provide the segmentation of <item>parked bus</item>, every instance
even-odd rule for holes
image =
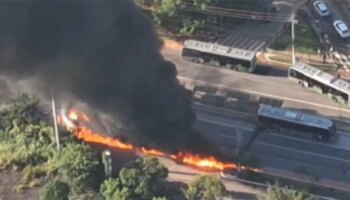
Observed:
[[[279,108],[261,104],[258,110],[257,115],[257,124],[259,128],[264,129],[271,129],[276,132],[280,132],[281,129],[285,129],[284,132],[289,130],[311,135],[315,139],[329,139],[336,131],[336,125],[332,120],[324,118],[317,116],[307,114],[300,112]]]
[[[182,54],[183,58],[196,63],[203,63],[210,64],[216,66],[223,67],[237,71],[251,72],[255,69],[256,65],[256,51],[251,51],[234,48],[213,43],[209,43],[200,41],[192,40],[187,40],[184,42],[184,46],[182,50]]]
[[[297,83],[303,87],[312,89],[316,91],[321,94],[325,95],[334,101],[338,103],[349,105],[350,104],[349,100],[350,90],[350,83],[342,79],[309,65],[301,62],[297,62],[297,63],[289,68],[288,73],[288,78],[292,81]]]

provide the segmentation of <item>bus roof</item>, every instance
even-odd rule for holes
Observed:
[[[260,115],[282,120],[287,121],[293,122],[305,125],[307,125],[315,127],[325,128],[325,129],[329,128],[333,125],[333,121],[329,119],[324,118],[303,113],[280,108],[274,107],[267,105],[260,105],[260,107],[258,111],[258,115]]]
[[[184,47],[187,48],[197,50],[203,52],[215,54],[230,57],[236,58],[249,61],[253,60],[256,55],[256,51],[251,51],[239,49],[227,46],[220,45],[215,43],[211,43],[194,40],[186,40],[184,43]]]
[[[299,62],[298,62],[293,66],[290,67],[297,71],[313,79],[329,86],[337,90],[347,94],[350,94],[350,83],[340,78],[338,78],[328,73],[305,63]]]

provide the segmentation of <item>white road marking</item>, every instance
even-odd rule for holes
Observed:
[[[273,135],[273,136],[282,138],[286,138],[290,140],[294,140],[306,143],[314,144],[328,147],[335,148],[335,149],[348,150],[350,151],[350,148],[345,148],[322,143],[309,140],[306,140],[295,137],[293,137],[281,134],[268,133],[269,135]],[[230,124],[228,123],[211,120],[200,118],[197,119],[200,121],[202,121],[214,124],[216,124],[228,127],[236,128],[238,124]],[[252,131],[254,131],[254,128],[250,127],[242,127],[241,125],[241,130]],[[231,138],[235,138],[235,137],[230,135],[224,134],[222,134],[219,136]],[[339,132],[338,130],[337,132]]]
[[[341,59],[340,54],[339,54],[336,52],[333,53],[334,55],[337,59]]]
[[[341,60],[345,62],[349,61],[348,60],[346,55],[342,54],[340,54]]]
[[[348,64],[349,65],[348,61],[347,56],[343,54],[339,54],[336,52],[333,53],[334,55],[343,66],[344,67],[346,71],[350,71],[349,68]]]
[[[295,137],[293,137],[281,134],[269,133],[267,134],[272,135],[276,137],[286,138],[290,140],[294,140],[307,143],[314,144],[322,146],[329,147],[337,149],[346,150],[350,151],[350,148],[345,148],[337,146],[332,145],[319,142],[314,142],[316,141],[302,139]]]
[[[238,91],[249,93],[257,95],[264,96],[268,97],[275,98],[292,102],[295,102],[313,106],[320,107],[337,111],[339,111],[339,107],[330,106],[316,103],[314,103],[298,99],[296,99],[274,95],[256,91],[245,89],[228,87],[224,85],[220,84],[212,83],[200,80],[197,80],[184,77],[178,76],[178,79],[182,79],[184,80],[191,81],[208,84],[216,86],[221,88]],[[344,112],[350,113],[350,110],[348,109],[341,108],[340,110]],[[346,121],[346,122],[350,122],[350,121]]]
[[[349,137],[350,133],[350,132],[346,132],[341,130],[337,130],[337,133],[345,135],[348,135]]]
[[[342,159],[343,158],[338,158],[331,156],[329,156],[321,154],[311,152],[307,151],[305,151],[297,149],[286,147],[273,144],[271,144],[259,141],[255,141],[254,144],[260,144],[260,145],[272,147],[277,149],[281,149],[289,151],[292,151],[308,155],[312,155],[312,156],[324,158],[334,160],[345,162],[346,162],[350,163],[350,160]]]
[[[223,122],[216,121],[202,118],[197,118],[198,121],[202,121],[214,124],[216,124],[228,127],[235,128],[239,125],[236,123],[235,125],[234,121],[232,124],[230,124]],[[240,129],[243,130],[250,131],[254,131],[254,128],[250,127],[241,126]]]

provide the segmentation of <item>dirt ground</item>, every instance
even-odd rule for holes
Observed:
[[[21,176],[20,172],[4,171],[0,171],[0,200],[35,200],[39,199],[38,196],[39,189],[38,187],[34,188],[30,188],[29,190],[24,190],[21,192],[17,192],[16,189],[16,185],[19,183]]]

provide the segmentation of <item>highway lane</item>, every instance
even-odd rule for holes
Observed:
[[[260,146],[256,148],[259,149],[264,147],[268,148],[279,149],[280,151],[273,153],[279,156],[284,156],[291,159],[303,161],[316,164],[321,164],[329,167],[348,170],[350,171],[350,153],[349,146],[340,146],[334,141],[328,143],[326,142],[315,141],[310,139],[301,139],[296,136],[288,136],[280,134],[272,134],[260,133],[254,140],[253,145],[249,148],[255,148],[254,145]],[[195,127],[213,141],[218,143],[220,145],[236,146],[236,142],[231,142],[237,140],[237,127],[241,126],[240,133],[242,137],[241,145],[242,149],[250,140],[254,135],[254,131],[255,127],[254,124],[247,124],[249,123],[242,124],[242,122],[233,118],[224,120],[219,117],[208,119],[207,115],[203,115],[197,110],[198,119],[195,125]],[[346,141],[350,144],[350,136],[347,136]],[[336,137],[338,137],[337,133]]]
[[[262,167],[269,167],[291,171],[295,170],[299,167],[303,166],[310,170],[314,175],[324,179],[327,179],[342,183],[350,184],[349,175],[342,170],[350,171],[349,164],[350,160],[348,160],[350,153],[347,149],[334,149],[329,146],[324,146],[312,141],[305,141],[298,139],[280,137],[280,135],[259,135],[254,141],[250,147],[246,149],[245,153],[258,156]],[[217,120],[215,121],[205,119],[206,117],[199,114],[199,117],[195,125],[196,129],[215,142],[220,146],[229,154],[233,156],[235,153],[237,141],[237,133],[236,126],[241,122],[231,119],[232,122],[228,124],[225,122]],[[253,135],[252,130],[252,125],[245,130],[241,130],[240,133],[242,138],[240,147],[244,148],[246,143]],[[345,155],[337,155],[337,153],[343,154]]]
[[[311,111],[328,116],[345,120],[350,119],[350,109],[345,106],[340,106],[334,102],[325,97],[307,89],[303,88],[296,84],[289,81],[286,77],[280,76],[265,76],[253,74],[237,72],[189,62],[182,59],[179,52],[171,49],[163,49],[162,52],[165,58],[175,63],[178,71],[178,76],[181,80],[183,78],[188,82],[202,82],[202,84],[208,83],[216,86],[234,90],[238,90],[250,93],[255,93],[256,95],[267,96],[274,98],[283,100],[285,107],[297,108]]]

